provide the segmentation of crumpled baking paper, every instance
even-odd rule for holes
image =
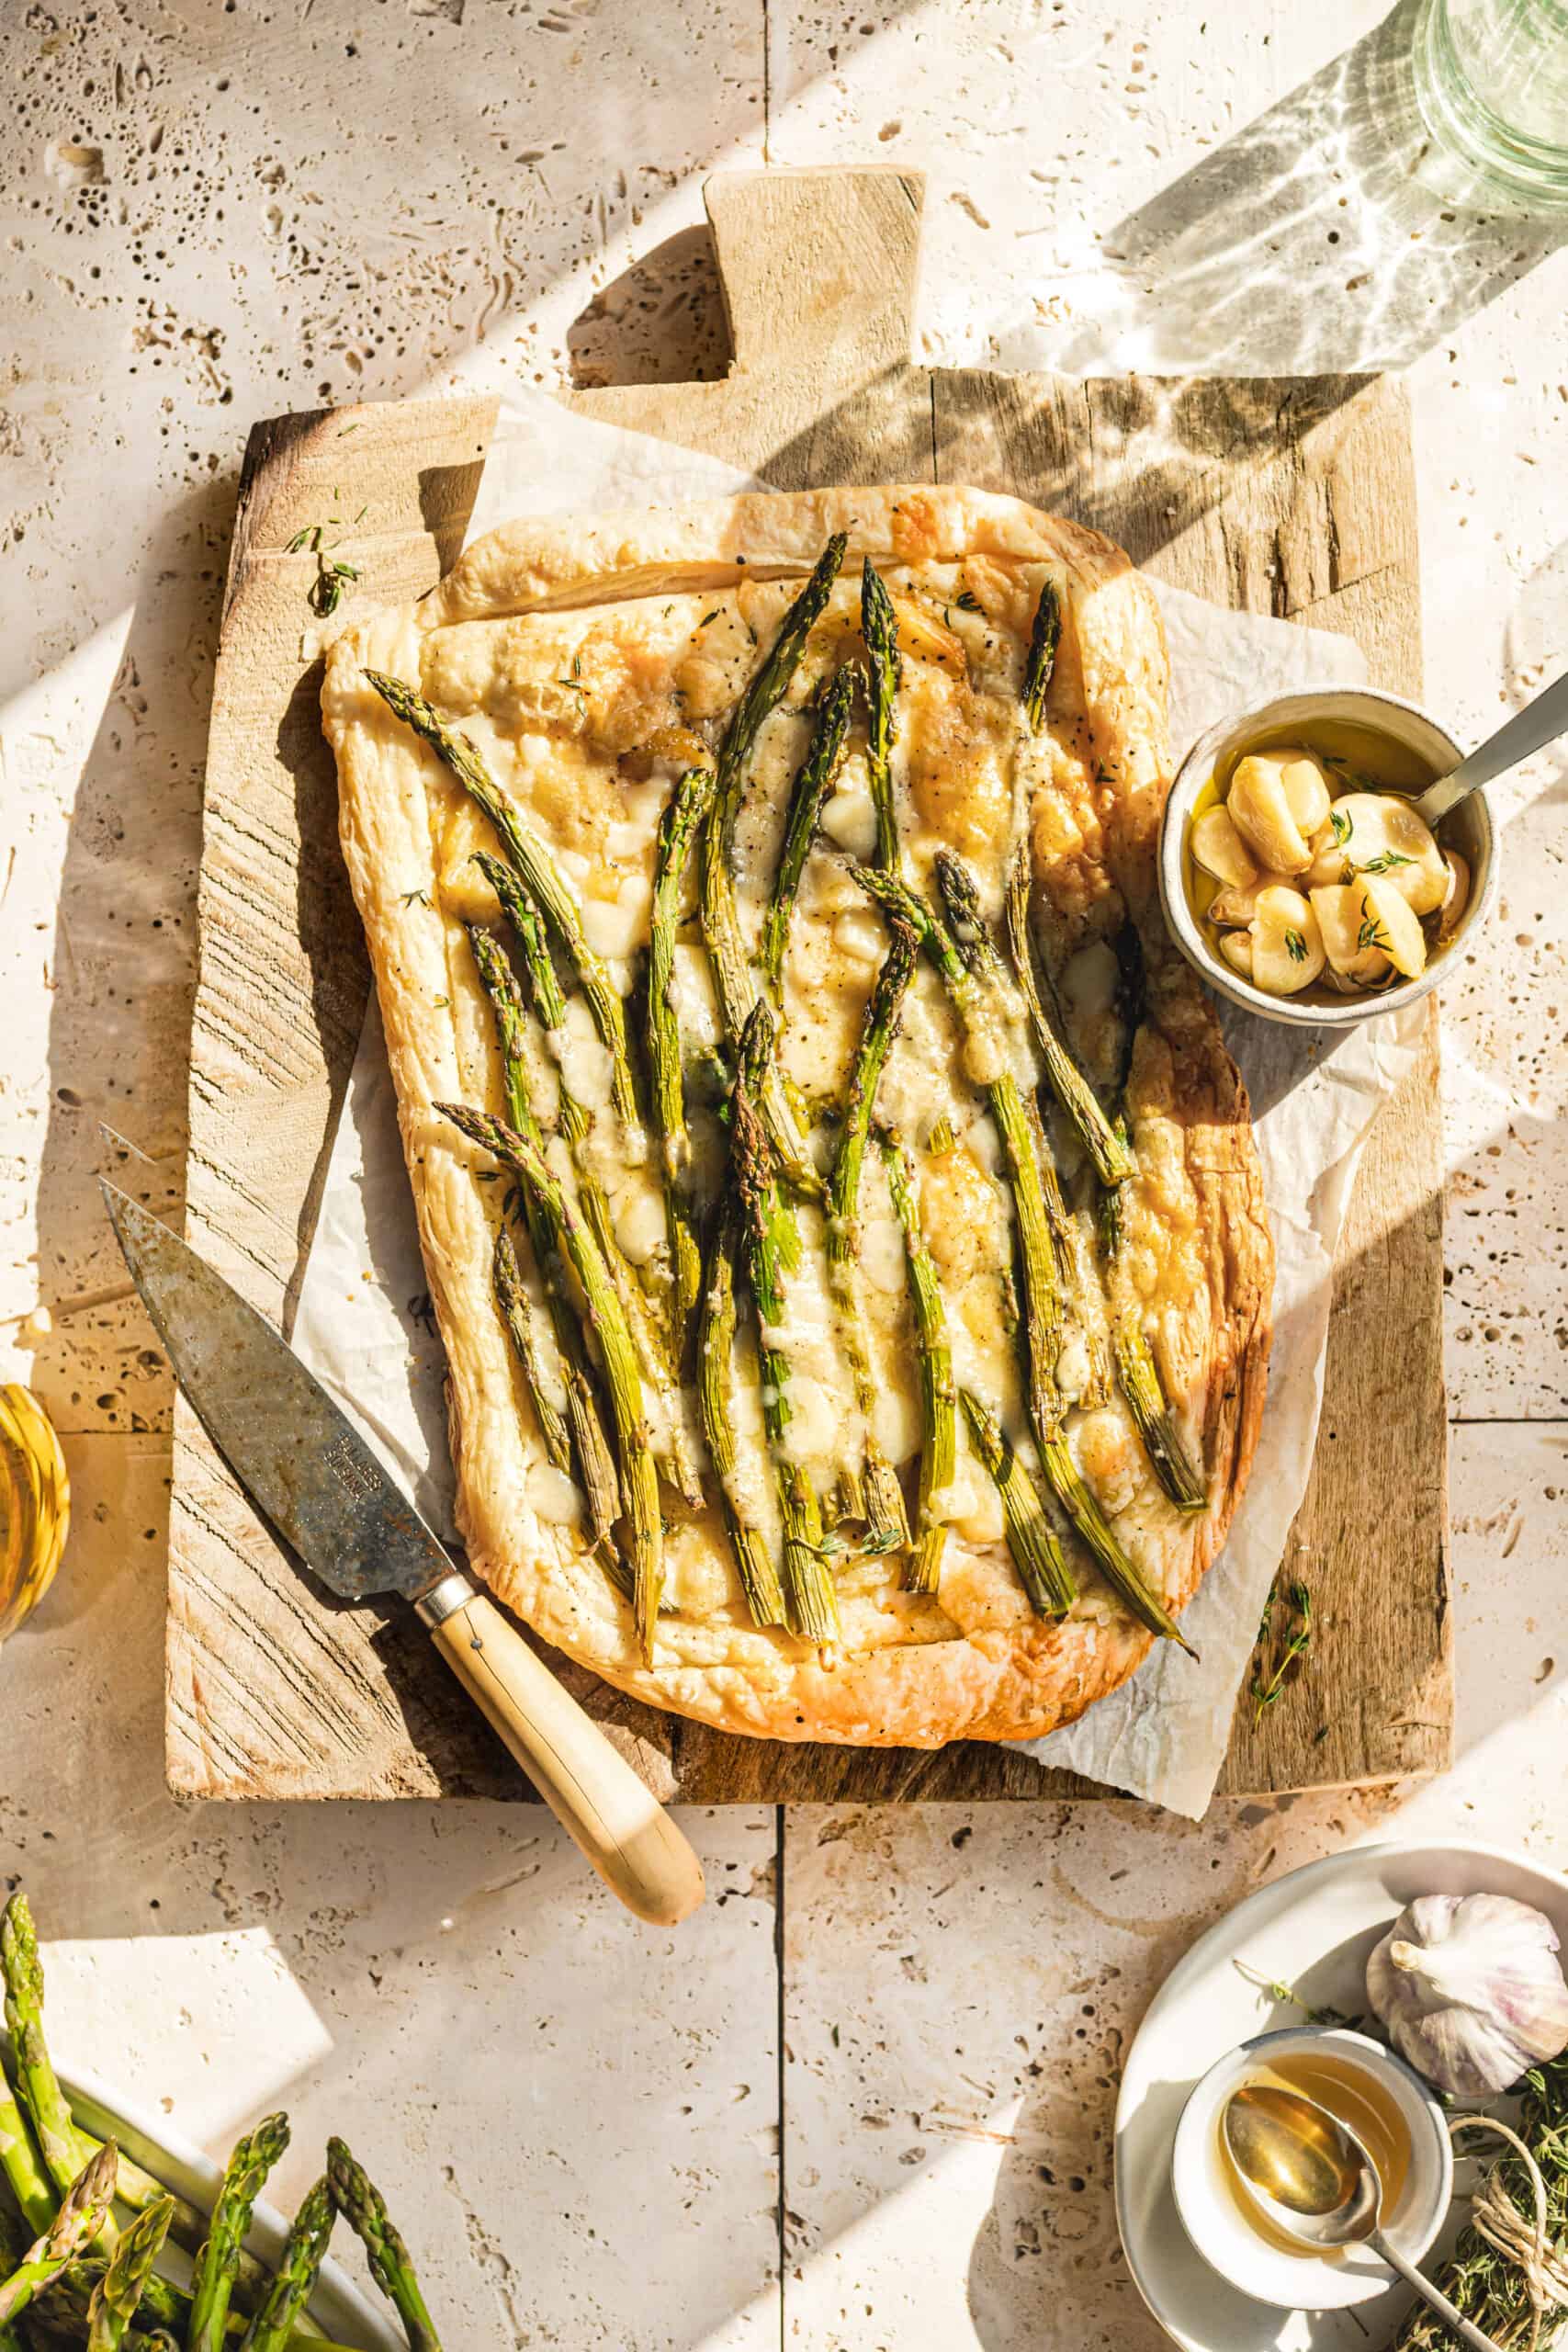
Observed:
[[[1263,1605],[1308,1481],[1320,1411],[1334,1253],[1360,1148],[1377,1111],[1415,1063],[1426,1012],[1419,1007],[1366,1023],[1337,1039],[1226,1011],[1226,1037],[1250,1091],[1277,1261],[1269,1394],[1249,1485],[1224,1548],[1182,1621],[1202,1661],[1159,1643],[1137,1676],[1069,1728],[1024,1746],[1031,1755],[1196,1818],[1207,1808],[1227,1745],[1235,1692],[1251,1654]],[[291,1334],[295,1349],[344,1407],[439,1534],[457,1544],[443,1389],[446,1364],[430,1310],[378,1008],[372,998],[341,1115]],[[502,408],[469,525],[470,539],[518,515],[676,503],[761,487],[732,467],[671,444],[575,417],[544,393],[523,392]],[[1255,615],[1225,612],[1156,581],[1172,654],[1171,741],[1178,755],[1205,729],[1245,705],[1305,686],[1364,682],[1365,660],[1351,640]]]

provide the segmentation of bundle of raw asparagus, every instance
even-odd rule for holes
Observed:
[[[678,1408],[649,1422],[648,1391],[667,1401],[690,1376],[745,1600],[754,1620],[829,1645],[840,1624],[831,1563],[846,1552],[906,1554],[908,1589],[936,1592],[946,1533],[939,1501],[953,1479],[959,1414],[999,1494],[1008,1544],[1032,1606],[1046,1619],[1066,1614],[1077,1585],[1061,1534],[1072,1532],[1133,1615],[1160,1636],[1183,1637],[1078,1473],[1066,1442],[1059,1358],[1067,1329],[1091,1339],[1101,1396],[1117,1381],[1162,1487],[1183,1512],[1205,1508],[1205,1483],[1183,1448],[1138,1316],[1108,1314],[1103,1273],[1120,1247],[1119,1193],[1135,1164],[1121,1106],[1141,1012],[1142,956],[1130,922],[1119,944],[1125,1052],[1105,1102],[1073,1054],[1051,979],[1032,941],[1028,848],[1021,844],[1007,894],[1004,942],[983,921],[975,877],[957,854],[940,853],[930,896],[903,871],[891,759],[902,676],[896,610],[869,560],[862,571],[860,660],[846,660],[819,694],[809,747],[794,782],[775,875],[754,948],[742,926],[735,843],[759,730],[787,695],[844,558],[843,536],[831,540],[737,703],[712,757],[681,775],[659,831],[649,959],[646,1089],[634,1064],[626,1008],[558,865],[470,742],[401,680],[366,673],[391,711],[429,744],[491,823],[502,854],[477,854],[512,935],[469,924],[475,963],[495,1014],[509,1119],[450,1102],[436,1108],[520,1179],[515,1198],[546,1301],[547,1329],[536,1328],[507,1224],[495,1245],[494,1284],[551,1460],[581,1487],[598,1557],[632,1600],[644,1650],[650,1653],[662,1584],[660,1474],[694,1507],[704,1498]],[[916,1166],[908,1142],[876,1121],[878,1087],[919,956],[929,957],[990,1081],[981,1089],[998,1131],[1017,1232],[1021,1371],[1043,1488],[1003,1435],[990,1401],[955,1387],[940,1286],[920,1230]],[[876,839],[874,864],[845,863],[884,915],[888,935],[824,1181],[776,1052],[793,909],[858,693],[863,699]],[[668,1265],[664,1297],[652,1298],[621,1251],[590,1148],[592,1113],[572,1095],[558,1053],[556,1126],[572,1173],[564,1183],[524,1048],[530,1004],[548,1046],[561,1039],[566,1012],[557,955],[580,989],[610,1065],[614,1109],[638,1143],[649,1127],[665,1195]],[[878,1446],[854,1263],[862,1170],[874,1136],[902,1229],[920,1380],[922,1442],[913,1530],[899,1476]],[[782,1284],[801,1261],[800,1199],[826,1200],[827,1278],[864,1433],[826,1496],[788,1456],[791,1363],[776,1340]],[[700,924],[726,1039],[728,1170],[716,1198],[696,1198],[685,1111],[687,1069],[671,978],[684,876],[694,852],[700,861]],[[756,1464],[739,1459],[747,1418],[732,1411],[738,1316],[748,1294],[756,1320],[761,1419],[782,1530],[776,1558],[758,1521]],[[1017,717],[1021,738],[1041,732],[1060,631],[1058,598],[1048,582],[1039,598]],[[1099,1193],[1099,1264],[1092,1218],[1066,1208],[1049,1138],[1047,1114],[1067,1121],[1090,1161]],[[1039,1100],[995,1043],[1022,1029],[1032,1035],[1046,1082]]]
[[[0,1961],[8,2044],[0,2075],[0,2352],[37,2352],[86,2345],[88,2352],[223,2351],[251,2352],[342,2352],[310,2332],[305,2318],[335,2221],[342,2215],[364,2243],[374,2278],[400,2316],[412,2352],[442,2352],[406,2247],[376,2188],[341,2139],[329,2141],[327,2171],[305,2197],[274,2269],[245,2249],[253,2210],[266,2177],[289,2143],[288,2117],[268,2116],[235,2146],[210,2215],[186,2203],[114,2146],[98,2143],[74,2117],[52,2067],[43,2032],[41,1963],[28,1905],[18,1890],[0,1919]],[[182,2249],[193,2265],[188,2288],[175,2284],[156,2267],[166,2246]]]

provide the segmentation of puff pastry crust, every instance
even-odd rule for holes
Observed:
[[[663,729],[715,733],[831,532],[850,534],[845,571],[790,705],[770,720],[756,767],[757,825],[776,818],[805,736],[804,695],[829,662],[857,648],[853,576],[869,555],[894,595],[905,666],[898,771],[917,874],[942,841],[969,860],[994,912],[1010,842],[1021,822],[1032,846],[1038,934],[1082,1058],[1102,1074],[1116,1054],[1105,974],[1118,927],[1136,923],[1147,969],[1147,1015],[1134,1040],[1125,1102],[1138,1167],[1124,1193],[1124,1275],[1211,1500],[1195,1517],[1165,1500],[1115,1396],[1068,1417],[1077,1464],[1144,1570],[1176,1611],[1190,1600],[1223,1540],[1247,1478],[1264,1407],[1273,1261],[1247,1096],[1206,996],[1163,932],[1155,884],[1155,842],[1168,775],[1166,647],[1156,603],[1129,559],[1100,537],[1012,499],[964,488],[878,487],[742,497],[683,508],[511,525],[477,542],[424,600],[352,623],[330,649],[323,719],[339,767],[343,848],[372,956],[432,1296],[450,1363],[449,1410],[460,1524],[477,1573],[544,1638],[641,1699],[749,1736],[916,1746],[1038,1736],[1075,1717],[1134,1672],[1151,1641],[1076,1553],[1081,1599],[1059,1624],[1033,1616],[1019,1586],[976,1463],[953,1507],[940,1595],[902,1592],[898,1558],[852,1559],[840,1578],[843,1644],[831,1658],[746,1614],[718,1514],[672,1509],[666,1532],[667,1596],[651,1664],[639,1654],[628,1605],[597,1565],[544,1453],[491,1288],[491,1247],[507,1182],[431,1108],[444,1097],[503,1108],[488,1007],[470,964],[462,919],[486,913],[470,859],[489,832],[434,755],[393,718],[362,675],[367,666],[404,678],[473,741],[578,881],[601,943],[630,980],[646,927],[654,824],[672,772],[647,751]],[[922,1207],[954,1327],[1022,1449],[1028,1438],[1006,1335],[1006,1191],[933,975],[920,976],[884,1086],[906,1132],[959,1106],[961,1148],[921,1176]],[[785,1009],[790,1069],[807,1098],[840,1083],[876,967],[875,924],[834,854],[865,817],[852,750],[807,868]],[[917,1434],[913,1352],[900,1270],[886,1273],[885,1206],[870,1197],[862,1272],[874,1317],[885,1442],[907,1460]],[[1045,579],[1056,585],[1064,624],[1039,757],[1020,770],[1015,708],[1032,619]],[[649,1228],[646,1201],[617,1204],[632,1234]],[[694,969],[685,1011],[701,1032],[700,977]]]

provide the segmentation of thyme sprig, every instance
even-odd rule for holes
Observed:
[[[1248,1693],[1254,1703],[1254,1725],[1278,1702],[1292,1667],[1308,1652],[1313,1636],[1313,1609],[1309,1589],[1303,1581],[1293,1578],[1280,1594],[1277,1581],[1270,1590],[1260,1623],[1257,1646],[1258,1655]],[[1272,1644],[1272,1664],[1268,1656]]]

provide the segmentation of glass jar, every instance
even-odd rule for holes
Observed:
[[[1495,189],[1533,211],[1568,208],[1568,0],[1424,0],[1414,36],[1413,61],[1417,98],[1425,122],[1436,139],[1462,158]]]

